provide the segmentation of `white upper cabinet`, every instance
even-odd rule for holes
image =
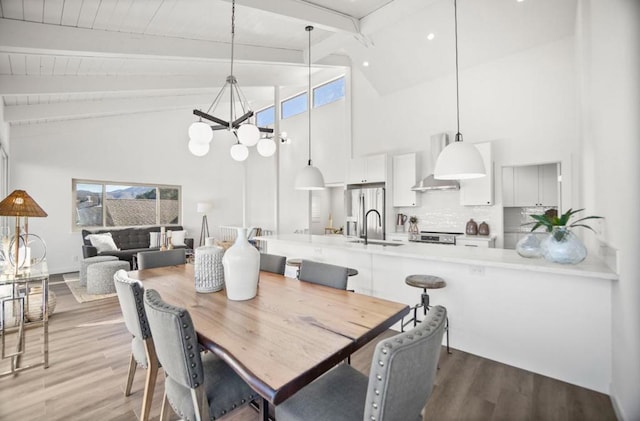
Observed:
[[[538,166],[524,166],[520,167],[515,167],[514,172],[514,206],[538,206],[539,202],[538,187],[539,187],[538,174]]]
[[[503,195],[503,206],[509,207],[552,206],[558,206],[558,168],[557,164],[547,164],[543,165],[535,165],[511,167],[504,167],[502,173]]]
[[[357,158],[352,159],[349,164],[347,182],[349,184],[358,184],[365,183],[386,182],[386,154],[381,154],[379,155],[373,155],[365,157]]]
[[[485,205],[493,205],[494,201],[494,188],[493,165],[491,149],[491,143],[488,142],[474,144],[479,151],[483,159],[487,176],[476,179],[466,180],[460,180],[460,198],[461,204],[466,206]]]
[[[558,180],[558,168],[557,164],[547,164],[539,166],[539,202],[540,206],[559,206],[558,193],[558,189],[559,185]]]
[[[415,185],[416,181],[416,153],[405,154],[393,156],[392,169],[393,173],[393,207],[413,207],[417,206],[417,197],[416,192],[411,190],[411,187]]]

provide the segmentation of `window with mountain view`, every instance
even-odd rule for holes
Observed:
[[[146,185],[134,183],[123,183],[119,184],[97,181],[78,180],[73,179],[73,194],[75,205],[73,220],[75,230],[90,227],[124,227],[175,224],[180,224],[181,194],[180,186],[158,185]]]

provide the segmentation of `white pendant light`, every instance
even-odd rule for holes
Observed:
[[[266,138],[266,137],[259,140],[256,147],[259,154],[264,157],[268,157],[274,154],[276,150],[276,145],[272,138]]]
[[[258,142],[260,138],[260,132],[257,126],[248,123],[240,125],[236,132],[239,141],[243,144],[247,146],[255,146]]]
[[[442,180],[460,180],[484,177],[486,173],[483,160],[478,150],[473,144],[464,142],[456,139],[456,141],[450,144],[441,152],[436,163],[434,171],[434,178]]]
[[[486,171],[482,157],[476,147],[472,144],[463,142],[462,134],[460,132],[459,91],[458,39],[457,10],[457,0],[454,0],[455,43],[456,73],[456,95],[457,117],[457,132],[455,141],[447,146],[440,154],[436,162],[434,170],[434,178],[442,180],[454,180],[479,178],[486,175]]]
[[[321,190],[325,189],[325,185],[323,176],[318,168],[311,165],[307,165],[297,174],[295,181],[295,189],[302,190]]]
[[[243,161],[247,159],[249,154],[248,147],[242,144],[238,143],[231,147],[230,152],[231,157],[236,161]]]
[[[205,155],[209,152],[210,147],[208,143],[200,143],[196,142],[193,138],[188,143],[188,148],[189,150],[194,156],[201,157]]]
[[[199,121],[191,124],[188,130],[189,138],[197,143],[205,143],[207,144],[211,142],[213,136],[213,132],[210,126],[203,122]]]
[[[311,155],[311,113],[312,103],[311,98],[312,94],[311,83],[311,31],[314,29],[313,26],[308,26],[304,29],[308,32],[309,43],[308,56],[308,92],[307,97],[308,101],[308,123],[309,127],[308,140],[308,164],[297,174],[294,185],[295,189],[302,190],[321,190],[325,188],[325,184],[322,174],[318,168],[312,166]]]

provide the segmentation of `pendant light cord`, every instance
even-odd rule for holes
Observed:
[[[454,0],[454,15],[455,37],[455,58],[456,80],[456,102],[457,124],[457,128],[456,141],[462,140],[462,136],[460,132],[460,120],[459,97],[459,74],[458,51],[458,31],[457,8],[457,0]]]
[[[234,59],[234,52],[235,30],[235,0],[233,0],[232,3],[231,29],[231,54],[230,73],[230,77],[227,79],[231,79],[230,92],[230,111],[229,130],[232,131],[232,122],[235,118],[234,107],[234,95],[233,90],[234,86],[233,82],[234,76],[233,77]],[[239,138],[236,142],[239,143]]]
[[[308,98],[307,100],[308,106],[308,165],[311,166],[312,165],[311,156],[311,107],[312,103],[311,96],[311,31],[315,28],[312,26],[308,26],[304,29],[308,32]]]

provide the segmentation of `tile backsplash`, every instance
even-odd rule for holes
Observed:
[[[421,193],[420,202],[421,206],[408,208],[394,208],[394,211],[404,213],[410,216],[414,215],[418,217],[418,226],[421,231],[438,231],[457,232],[464,233],[467,222],[472,218],[479,224],[484,221],[489,225],[490,233],[495,234],[498,230],[498,226],[502,220],[500,206],[464,206],[460,205],[460,196],[459,191],[430,191]]]

